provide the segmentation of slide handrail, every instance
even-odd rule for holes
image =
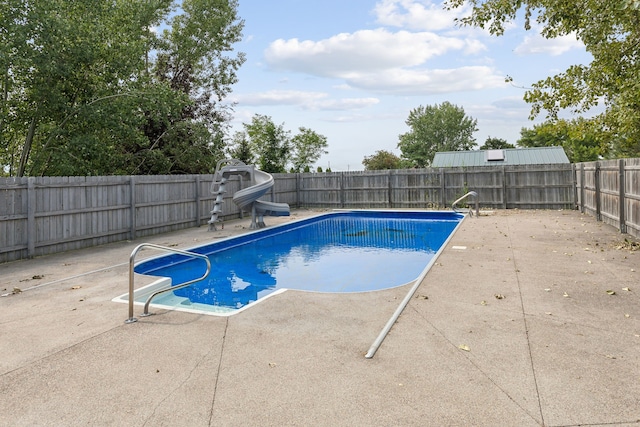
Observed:
[[[229,159],[225,158],[218,161],[216,165],[216,169],[215,169],[212,182],[210,188],[210,193],[215,193],[215,185],[219,184],[218,180],[218,176],[222,169],[227,166],[247,166],[245,163],[238,159]]]
[[[129,317],[125,321],[125,323],[133,323],[138,320],[133,316],[134,306],[134,279],[135,275],[134,271],[135,263],[135,258],[139,251],[145,248],[151,248],[192,257],[204,259],[207,266],[205,274],[201,277],[179,284],[181,285],[173,286],[155,292],[147,299],[142,316],[149,316],[148,308],[151,301],[155,296],[168,291],[178,290],[196,282],[204,279],[210,274],[211,266],[209,258],[205,255],[149,243],[142,243],[135,248],[132,252],[129,259],[129,282],[128,311]]]

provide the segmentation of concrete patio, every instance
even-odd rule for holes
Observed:
[[[154,237],[0,265],[0,369],[0,426],[328,426],[638,426],[640,417],[640,251],[614,229],[576,211],[507,211],[488,212],[477,218],[466,218],[372,359],[363,356],[411,286],[360,294],[324,294],[287,291],[229,318],[162,310],[133,324],[125,324],[128,306],[110,301],[128,290],[128,255],[142,241],[183,249],[247,231],[248,219],[226,222],[224,230],[208,233],[206,226]],[[319,213],[295,209],[290,218],[266,218],[270,225]],[[145,278],[136,278],[137,288],[145,284]]]

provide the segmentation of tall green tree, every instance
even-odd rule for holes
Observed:
[[[535,117],[545,110],[548,120],[556,120],[560,111],[567,109],[579,114],[588,111],[598,105],[604,105],[605,111],[591,120],[599,131],[599,139],[610,141],[613,152],[621,156],[640,155],[640,42],[640,3],[636,0],[581,0],[577,2],[549,0],[448,0],[444,3],[449,9],[469,5],[471,13],[459,21],[463,24],[485,28],[495,35],[503,35],[507,27],[513,25],[520,13],[524,13],[524,28],[530,30],[534,20],[541,29],[542,36],[550,39],[561,36],[573,35],[584,44],[593,59],[588,65],[576,64],[557,74],[537,82],[525,93],[524,98],[532,107],[530,116]]]
[[[572,163],[598,160],[601,157],[605,157],[607,148],[598,137],[598,133],[593,130],[589,121],[584,119],[576,119],[571,121],[563,120],[545,122],[535,126],[531,129],[521,128],[521,137],[518,141],[518,145],[522,147],[539,147],[562,146],[569,159]]]
[[[91,168],[86,168],[87,159],[94,157],[97,168],[112,170],[119,164],[118,148],[112,144],[129,134],[139,123],[131,112],[132,103],[130,98],[140,96],[137,83],[141,71],[140,64],[150,46],[149,28],[159,22],[161,16],[170,12],[170,1],[94,2],[75,0],[7,0],[0,7],[1,26],[0,35],[0,69],[2,74],[3,116],[0,132],[3,138],[2,145],[5,156],[3,161],[15,175],[22,175],[29,170],[30,174],[42,174],[57,168],[64,174],[78,168],[83,173],[91,173]]]
[[[258,165],[261,170],[270,173],[282,173],[286,172],[286,167],[291,151],[291,139],[290,132],[284,129],[283,124],[277,126],[269,116],[256,114],[252,117],[252,121],[248,124],[244,124],[245,131],[251,143],[253,152],[257,154]]]
[[[12,175],[80,175],[134,173],[172,173],[187,172],[206,161],[222,144],[226,117],[219,103],[235,80],[235,71],[244,59],[241,55],[230,57],[223,55],[238,38],[242,23],[235,15],[237,0],[185,0],[175,3],[170,0],[143,0],[90,2],[85,0],[5,0],[0,6],[0,165]],[[168,22],[171,28],[160,36],[151,29]],[[178,5],[178,14],[170,21],[166,20]]]
[[[234,134],[230,143],[227,147],[227,152],[230,157],[234,159],[238,159],[246,164],[253,164],[255,161],[255,157],[249,140],[246,132],[242,131],[238,131],[234,133]]]
[[[515,145],[508,143],[505,139],[493,137],[489,136],[483,145],[478,148],[482,150],[498,149],[502,149],[515,148]]]
[[[362,163],[366,170],[379,170],[398,169],[402,167],[402,162],[400,158],[391,152],[386,150],[378,150],[372,156],[367,156],[363,159]]]
[[[326,149],[328,145],[326,137],[308,128],[300,127],[299,132],[291,139],[292,157],[291,161],[293,165],[293,171],[300,172],[309,169],[322,155],[327,153]]]
[[[144,173],[203,173],[213,169],[217,161],[224,156],[225,136],[231,116],[230,112],[231,106],[222,102],[231,90],[232,85],[237,82],[236,72],[246,58],[242,53],[231,54],[233,43],[240,41],[243,22],[237,17],[237,0],[182,0],[181,11],[170,20],[168,29],[164,30],[158,42],[157,57],[154,66],[154,85],[167,85],[181,102],[166,105],[170,108],[163,110],[151,109],[146,111],[145,135],[147,139],[137,152],[143,154],[143,164],[148,160]],[[160,152],[160,156],[149,155],[153,149]]]
[[[405,123],[410,127],[410,131],[399,136],[398,146],[402,153],[402,158],[408,160],[414,167],[426,167],[430,165],[436,152],[443,151],[451,151],[468,150],[476,145],[473,134],[477,129],[477,120],[466,115],[463,108],[444,101],[442,104],[429,106],[419,106],[411,111]]]

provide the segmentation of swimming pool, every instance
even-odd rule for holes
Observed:
[[[291,289],[318,292],[359,292],[379,290],[400,286],[414,281],[422,273],[465,216],[452,212],[416,211],[335,211],[190,249],[191,252],[207,255],[211,264],[211,271],[208,277],[187,287],[161,295],[153,299],[153,306],[187,311],[227,315],[235,313],[269,296]],[[141,262],[135,266],[135,273],[165,278],[135,292],[135,301],[142,304],[153,291],[169,283],[178,284],[201,276],[205,268],[205,261],[173,253]]]

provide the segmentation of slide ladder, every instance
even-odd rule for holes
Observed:
[[[209,226],[209,231],[216,230],[216,223],[222,223],[220,217],[223,211],[224,195],[226,192],[226,183],[230,175],[240,175],[253,181],[253,166],[248,166],[241,161],[236,159],[223,159],[217,162],[216,169],[214,173],[214,179],[210,188],[210,192],[215,195],[214,203],[211,212],[211,217],[208,222]]]
[[[216,178],[212,184],[212,188],[211,192],[215,195],[215,198],[212,211],[211,212],[211,218],[208,222],[210,228],[216,229],[215,223],[222,221],[218,218],[223,209],[224,197],[225,191],[225,185],[227,178],[221,176],[219,180]]]

